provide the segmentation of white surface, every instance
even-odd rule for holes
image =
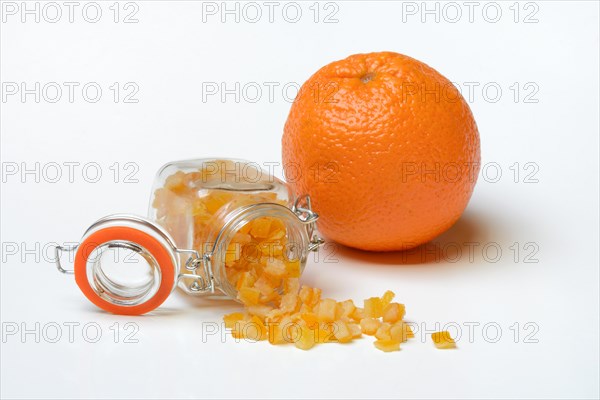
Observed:
[[[112,23],[111,2],[101,3],[102,19],[96,24],[85,22],[78,7],[70,24],[63,5],[63,20],[54,24],[5,14],[1,29],[1,82],[80,82],[97,82],[104,90],[100,102],[88,103],[77,90],[72,104],[65,97],[55,104],[12,96],[1,103],[1,155],[4,169],[23,162],[28,167],[78,162],[73,183],[68,182],[66,166],[59,183],[11,174],[2,185],[2,218],[1,317],[4,331],[13,327],[33,329],[38,322],[42,336],[37,344],[34,335],[4,335],[1,347],[1,393],[3,398],[210,397],[521,397],[599,397],[598,152],[598,3],[557,1],[520,5],[520,20],[538,7],[536,23],[515,23],[511,3],[499,3],[503,13],[498,24],[485,21],[478,6],[470,23],[467,8],[460,2],[464,18],[456,23],[403,15],[401,2],[338,2],[337,23],[314,23],[310,3],[302,3],[303,19],[292,25],[275,12],[274,22],[220,21],[217,15],[203,23],[201,2],[138,1],[137,24]],[[232,303],[205,303],[174,294],[158,312],[139,318],[113,316],[97,310],[80,293],[71,277],[60,275],[40,250],[28,255],[24,249],[77,240],[95,218],[117,212],[145,213],[153,174],[165,161],[219,155],[262,161],[280,161],[280,136],[290,105],[279,89],[288,82],[301,83],[321,66],[356,52],[392,50],[420,58],[457,83],[478,82],[471,105],[480,129],[483,163],[498,163],[504,174],[497,184],[481,178],[464,217],[437,243],[479,243],[471,260],[465,252],[457,262],[419,262],[420,255],[412,256],[401,266],[402,254],[367,254],[341,248],[335,256],[337,263],[309,262],[305,281],[321,286],[328,297],[362,299],[392,289],[407,306],[409,319],[430,329],[453,321],[463,327],[458,351],[437,351],[429,340],[408,342],[399,353],[385,354],[374,349],[370,337],[350,345],[321,345],[309,352],[264,344],[236,343],[213,336],[202,342],[203,329],[237,307]],[[257,103],[214,96],[202,99],[202,82],[226,82],[231,88],[237,80],[242,87],[248,83],[278,82],[272,102],[265,91]],[[135,82],[139,88],[137,104],[114,103],[109,85]],[[515,102],[510,87],[516,81],[526,95],[525,84],[532,81],[539,89],[537,103]],[[137,183],[115,182],[110,165],[135,162]],[[96,161],[104,173],[99,183],[85,182],[80,166]],[[87,323],[97,323],[103,334],[97,343],[87,343],[80,328]],[[494,103],[484,98],[480,88],[492,81],[502,88],[502,97]],[[499,262],[487,262],[480,249],[493,242],[503,249]],[[523,183],[526,162],[536,163],[538,183]],[[523,263],[529,241],[538,245],[537,263]],[[136,343],[125,343],[126,322],[137,324]],[[498,343],[492,343],[494,328],[481,332],[485,323],[496,323],[503,331]],[[525,334],[537,325],[536,343],[525,343]],[[509,167],[518,161],[522,173],[517,184]],[[79,323],[70,344],[66,323]],[[509,247],[516,241],[521,248],[518,263]],[[55,324],[62,325],[62,338],[53,344]],[[519,322],[520,335],[516,344],[510,327]],[[467,323],[479,323],[469,342]],[[119,343],[114,343],[114,323],[120,327]]]

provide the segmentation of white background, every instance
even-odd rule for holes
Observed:
[[[235,15],[203,14],[203,3],[190,1],[136,1],[133,6],[121,3],[117,24],[111,2],[98,2],[103,13],[98,23],[87,22],[81,13],[87,2],[78,3],[70,23],[68,9],[61,1],[62,20],[52,23],[56,10],[39,3],[41,18],[16,12],[4,1],[1,32],[1,80],[3,84],[0,122],[2,167],[1,222],[1,316],[4,332],[1,347],[1,397],[121,397],[335,397],[570,397],[595,398],[599,397],[598,150],[599,71],[598,2],[541,1],[526,3],[478,3],[470,20],[468,6],[458,2],[462,17],[455,23],[456,9],[438,3],[441,16],[423,15],[421,3],[344,1],[320,6],[316,23],[313,2],[301,3],[302,17],[293,24],[294,10],[282,16],[283,3],[278,3],[270,23],[267,6],[260,2],[262,18],[253,24],[254,8],[236,22]],[[304,282],[322,287],[326,296],[359,301],[392,288],[407,307],[407,318],[431,331],[452,322],[462,328],[457,351],[438,351],[422,331],[398,353],[377,352],[370,337],[348,345],[321,345],[308,352],[260,343],[237,343],[230,337],[201,337],[208,323],[219,322],[222,315],[238,308],[234,303],[196,301],[175,292],[159,311],[139,318],[116,316],[99,311],[81,295],[72,277],[59,274],[51,262],[49,243],[77,241],[89,224],[99,217],[116,212],[145,213],[154,173],[166,161],[219,155],[263,162],[280,161],[280,139],[295,88],[323,65],[357,52],[398,51],[426,62],[460,85],[472,108],[480,130],[484,170],[463,218],[438,240],[434,252],[371,254],[340,248],[330,258],[339,262],[309,261]],[[50,85],[37,104],[34,95],[9,94],[12,87],[22,84],[77,82],[72,103],[66,85],[58,102]],[[230,90],[239,81],[241,97],[208,95],[203,89],[223,82]],[[81,88],[92,81],[102,88],[102,96],[95,104],[83,97]],[[92,322],[101,328],[102,336],[96,344],[87,341],[81,327]],[[137,85],[136,103],[123,102],[127,82]],[[71,183],[65,162],[79,162]],[[63,327],[58,343],[52,343],[55,323]],[[55,184],[54,162],[63,165],[61,178]],[[123,23],[123,17],[136,10],[137,23]],[[119,83],[121,97],[115,102],[110,86]],[[71,344],[66,323],[78,323]],[[463,251],[453,263],[450,259],[457,244]],[[38,162],[40,174],[21,174],[24,168],[35,169]],[[103,172],[99,182],[92,184],[97,166]],[[41,337],[21,334],[23,329],[37,330]],[[123,335],[138,327],[131,344]],[[335,11],[332,24],[323,22],[326,15]],[[265,81],[276,85],[271,99]],[[9,336],[5,331],[17,325],[19,332]],[[464,244],[476,242],[472,256]],[[87,6],[87,19],[94,18],[94,9]],[[502,13],[498,22],[492,22],[498,7]],[[469,335],[468,323],[478,324]],[[264,90],[257,100],[256,85]]]

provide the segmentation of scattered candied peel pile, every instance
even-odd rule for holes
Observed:
[[[271,218],[262,218],[248,222],[238,233],[244,240],[240,246],[232,242],[229,246],[226,259],[227,277],[239,292],[237,297],[245,306],[244,312],[238,312],[224,316],[225,326],[232,330],[233,337],[257,340],[267,340],[272,344],[292,343],[298,348],[307,350],[319,343],[337,342],[346,343],[364,335],[376,336],[375,346],[382,351],[395,351],[401,349],[399,344],[414,336],[409,325],[404,322],[405,308],[403,304],[392,302],[395,294],[388,290],[382,297],[373,297],[364,301],[364,307],[356,307],[352,300],[339,302],[329,298],[322,298],[320,289],[299,285],[300,261],[287,258],[283,249],[287,246],[285,228],[278,220]],[[245,247],[249,242],[254,250],[249,257]],[[257,252],[255,248],[264,249],[268,248],[272,251]]]
[[[352,300],[339,301],[329,298],[322,298],[321,289],[304,286],[300,287],[301,264],[294,252],[294,244],[289,242],[284,223],[276,218],[264,217],[252,220],[241,227],[228,245],[224,256],[226,280],[237,293],[237,298],[244,306],[244,312],[237,312],[224,316],[225,327],[232,330],[233,337],[255,340],[267,340],[274,345],[292,343],[299,349],[308,350],[320,343],[346,343],[366,335],[376,337],[374,344],[377,349],[387,352],[400,350],[400,344],[415,336],[411,328],[404,320],[405,305],[392,301],[396,295],[389,290],[381,297],[374,297],[364,300],[364,307],[357,307]],[[177,239],[184,240],[189,231],[185,216],[192,216],[194,227],[193,248],[204,248],[207,240],[206,232],[214,231],[220,221],[212,217],[232,205],[241,205],[265,202],[284,204],[274,193],[255,193],[242,194],[229,191],[211,190],[199,196],[195,181],[210,179],[204,171],[184,173],[180,171],[168,177],[163,188],[157,190],[153,205],[157,210],[157,219]],[[436,348],[451,348],[456,346],[447,332],[439,332],[432,335]]]

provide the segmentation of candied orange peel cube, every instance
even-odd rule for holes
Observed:
[[[381,298],[377,297],[372,297],[365,300],[364,303],[364,307],[363,314],[364,312],[364,317],[369,318],[379,318],[382,316],[383,308]]]
[[[384,322],[394,323],[403,319],[405,314],[405,307],[403,304],[395,303],[389,303],[383,310],[382,317]]]
[[[378,349],[382,351],[387,352],[399,351],[400,349],[400,342],[394,340],[388,339],[379,339],[374,342],[374,346]]]
[[[336,313],[336,308],[337,304],[335,300],[327,298],[321,300],[318,305],[317,317],[320,322],[331,322],[335,321]]]
[[[389,290],[385,292],[381,299],[382,307],[385,308],[388,304],[392,303],[391,302],[395,297],[395,293]]]
[[[432,339],[436,348],[441,349],[452,349],[456,348],[456,344],[454,340],[450,335],[449,331],[443,331],[437,332],[431,334]]]
[[[400,342],[406,342],[410,338],[414,338],[414,334],[411,327],[407,324],[401,321],[392,324],[390,328],[390,333],[391,339],[396,340]]]
[[[381,324],[381,323],[382,322],[377,319],[373,318],[363,318],[360,322],[360,326],[363,333],[367,335],[375,335]]]

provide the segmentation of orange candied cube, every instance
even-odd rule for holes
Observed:
[[[237,339],[241,339],[244,338],[257,341],[261,341],[267,339],[267,332],[266,327],[263,323],[258,317],[254,316],[249,320],[242,320],[235,322],[232,328],[232,336]]]
[[[291,277],[284,280],[284,287],[285,293],[293,293],[298,294],[300,289],[300,287],[299,278],[298,278]]]
[[[375,334],[375,337],[380,340],[390,340],[392,339],[390,331],[391,327],[390,323],[385,322],[380,325]]]
[[[392,340],[389,340],[381,339],[374,342],[374,346],[378,349],[385,352],[399,351],[400,349],[400,342]]]
[[[452,349],[456,348],[456,344],[454,340],[450,335],[448,331],[442,331],[440,332],[432,333],[431,337],[437,349]]]
[[[336,306],[336,319],[339,319],[343,317],[348,318],[349,318],[356,308],[352,300],[347,300],[342,302],[338,302]]]
[[[334,337],[340,342],[343,343],[351,341],[353,337],[353,335],[351,331],[346,323],[340,320],[333,322],[334,331],[333,332]]]
[[[238,279],[236,283],[236,287],[239,291],[243,288],[249,288],[253,287],[256,280],[255,274],[251,271],[245,271],[240,274]]]
[[[268,242],[266,241],[261,243],[258,247],[254,246],[255,253],[264,256],[268,259],[281,259],[283,256],[283,251],[284,245],[276,241],[270,241]]]
[[[254,284],[254,288],[258,289],[261,293],[261,294],[265,296],[269,296],[271,294],[275,291],[275,288],[271,279],[270,279],[264,274],[258,278]]]
[[[304,313],[299,316],[310,329],[317,329],[319,325],[319,322],[317,316],[313,313]]]
[[[233,328],[236,323],[236,322],[240,321],[244,319],[244,314],[239,312],[235,312],[224,316],[223,319],[226,328],[230,329],[234,329]]]
[[[255,305],[259,303],[261,292],[257,289],[245,286],[240,288],[238,292],[238,296],[237,296],[240,301],[246,305]]]
[[[394,292],[388,290],[388,291],[385,292],[381,299],[382,303],[382,307],[384,308],[389,304],[391,303],[395,296]]]
[[[281,278],[285,276],[287,271],[285,263],[279,259],[273,259],[269,260],[264,268],[264,272],[273,277],[277,278]]]
[[[319,321],[324,322],[332,322],[335,320],[336,312],[336,306],[337,304],[335,300],[326,298],[321,300],[318,307],[317,317]]]
[[[334,333],[334,329],[333,323],[329,322],[321,322],[317,329],[317,341],[320,343],[327,343],[336,341]]]
[[[267,316],[273,309],[271,306],[262,304],[259,304],[255,305],[247,306],[247,312],[252,315],[261,318],[261,320],[264,320]]]
[[[251,222],[252,226],[250,230],[250,234],[255,238],[264,239],[268,238],[272,221],[272,218],[263,217],[265,218],[260,218],[256,219]]]
[[[363,333],[367,335],[375,335],[381,324],[381,323],[378,319],[370,318],[363,318],[360,322],[360,326]]]
[[[289,313],[296,311],[298,304],[298,296],[296,293],[292,292],[288,292],[281,297],[281,300],[279,308],[283,311],[286,312],[291,312]]]
[[[281,326],[277,323],[267,324],[268,328],[268,340],[270,344],[274,345],[283,344],[287,342],[283,339],[283,334]]]
[[[232,241],[228,246],[225,255],[225,261],[226,265],[230,265],[232,264],[236,261],[240,259],[241,255],[241,247],[240,243],[235,243]]]
[[[214,191],[208,196],[204,198],[204,202],[209,213],[209,214],[214,215],[216,212],[233,198],[233,195],[229,193],[219,192]]]
[[[250,321],[246,324],[245,333],[246,338],[253,340],[261,341],[267,339],[267,328],[259,317],[253,316]]]
[[[384,322],[394,323],[403,319],[405,314],[405,307],[403,304],[395,303],[391,303],[385,307],[383,311],[382,317]]]
[[[298,260],[289,260],[285,262],[287,276],[291,278],[299,278],[301,274],[301,270],[300,261]]]
[[[312,330],[305,325],[300,325],[300,329],[298,329],[298,333],[294,340],[294,346],[302,350],[308,350],[312,348],[316,343],[316,337],[315,331]]]
[[[383,307],[382,306],[382,300],[378,297],[371,297],[371,298],[364,300],[364,318],[378,318],[382,316]]]
[[[414,338],[414,334],[409,324],[399,321],[391,326],[390,331],[391,338],[400,342],[405,342],[409,338]]]
[[[243,225],[239,228],[237,233],[246,234],[250,234],[250,230],[253,228],[252,221]]]
[[[357,306],[350,316],[353,319],[357,322],[359,322],[363,319],[365,318],[364,315],[364,309]]]
[[[320,289],[313,288],[303,285],[299,292],[299,296],[303,304],[304,304],[312,308],[317,305],[320,301],[321,291]]]
[[[270,229],[268,239],[271,241],[280,239],[284,237],[286,233],[286,231],[285,224],[281,220],[276,218],[272,218],[271,221]]]
[[[355,323],[348,323],[348,328],[349,328],[353,338],[358,338],[362,337],[362,333],[360,325],[359,325]]]

